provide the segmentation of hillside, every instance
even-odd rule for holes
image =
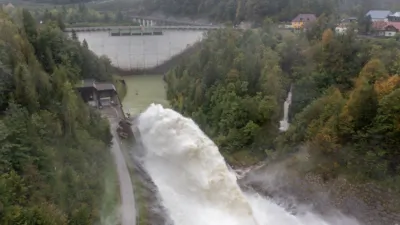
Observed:
[[[66,36],[54,22],[50,21],[41,25],[37,24],[28,11],[13,10],[11,19],[5,12],[0,13],[1,22],[0,27],[0,61],[1,65],[0,74],[0,179],[0,224],[52,224],[56,225],[71,224],[93,224],[100,221],[100,214],[103,200],[111,196],[105,196],[105,178],[111,163],[108,148],[111,138],[108,123],[97,113],[86,106],[74,90],[74,85],[82,79],[92,77],[102,80],[112,80],[109,60],[103,57],[99,58],[77,41]]]
[[[262,22],[265,17],[269,17],[276,21],[291,21],[294,17],[300,13],[313,13],[317,15],[334,13],[339,14],[345,13],[354,16],[364,15],[368,11],[372,9],[381,9],[400,10],[400,5],[398,1],[394,0],[375,1],[367,0],[230,0],[226,1],[208,0],[155,0],[153,1],[142,1],[142,5],[148,12],[159,11],[163,12],[169,15],[180,16],[198,17],[199,16],[208,17],[215,20],[222,21],[226,21],[239,22],[244,20],[251,21]]]
[[[228,162],[234,165],[249,165],[268,157],[272,158],[297,152],[300,147],[307,147],[314,169],[327,179],[345,175],[378,182],[398,189],[400,162],[398,146],[400,140],[399,131],[398,93],[400,93],[399,64],[400,59],[399,42],[394,39],[382,40],[357,39],[353,33],[346,35],[334,35],[321,18],[315,27],[303,35],[299,36],[275,30],[270,21],[266,21],[262,29],[252,31],[222,30],[213,33],[202,45],[199,53],[180,65],[167,75],[168,90],[167,96],[174,108],[186,115],[192,117],[209,136],[217,143]],[[290,129],[285,133],[279,132],[279,122],[283,116],[283,103],[291,84],[293,88],[293,96],[291,110]]]
[[[75,4],[84,3],[93,2],[93,0],[31,0],[26,0],[26,2],[32,3],[36,3],[53,4]],[[95,1],[100,1],[98,0],[94,0]],[[10,2],[12,2],[11,0]]]

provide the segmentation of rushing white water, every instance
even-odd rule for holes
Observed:
[[[303,225],[346,225],[357,224],[340,221],[336,223],[328,222],[311,213],[306,213],[300,216],[295,216],[289,213],[272,201],[258,195],[249,193],[243,193],[237,183],[235,174],[229,170],[217,147],[200,129],[193,121],[170,109],[165,109],[160,105],[153,104],[138,117],[137,126],[140,133],[141,141],[146,153],[144,160],[144,165],[159,190],[162,201],[175,225]]]
[[[284,114],[283,118],[280,122],[280,131],[287,131],[289,129],[289,125],[290,125],[288,121],[288,117],[289,109],[292,99],[292,91],[290,88],[290,90],[287,97],[286,101],[284,103]]]

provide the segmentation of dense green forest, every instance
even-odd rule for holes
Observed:
[[[61,21],[67,26],[77,26],[116,25],[134,25],[131,19],[125,15],[120,11],[112,12],[100,12],[91,8],[84,4],[75,4],[77,5],[63,6],[59,6],[50,8],[40,9],[32,9],[30,10],[34,17],[37,19],[45,22],[50,21]]]
[[[100,1],[98,0],[31,0],[26,2],[30,2],[39,3],[54,4],[73,4],[86,3],[96,1]]]
[[[360,178],[393,184],[400,179],[400,153],[398,147],[400,143],[400,58],[400,42],[394,38],[390,39],[359,39],[353,31],[343,35],[335,35],[329,27],[325,17],[321,17],[313,28],[304,33],[297,35],[290,32],[277,31],[270,20],[266,20],[261,29],[242,31],[226,29],[210,33],[202,44],[199,53],[184,62],[168,73],[166,79],[168,84],[167,97],[173,108],[194,119],[199,125],[219,146],[223,154],[231,164],[251,164],[272,155],[286,155],[294,153],[303,147],[307,148],[315,169],[324,174],[326,178],[333,177],[343,173]],[[283,103],[291,86],[293,90],[290,121],[290,129],[284,133],[279,132],[279,122],[283,116]]]
[[[323,13],[328,14],[334,13],[338,15],[344,13],[353,16],[357,16],[365,15],[366,12],[372,9],[381,9],[400,10],[400,3],[395,0],[384,0],[380,1],[368,0],[228,0],[224,1],[214,0],[151,0],[153,1],[143,0],[142,5],[149,11],[160,11],[170,15],[196,17],[209,17],[214,20],[238,22],[245,21],[251,21],[262,22],[266,16],[271,18],[275,21],[291,21],[294,17],[300,13],[313,13],[319,16]]]
[[[50,21],[39,26],[28,11],[15,10],[10,16],[1,11],[0,38],[0,171],[0,224],[9,225],[36,224],[52,224],[56,225],[71,224],[94,224],[99,221],[105,187],[105,174],[112,162],[108,149],[111,139],[108,122],[95,111],[86,106],[76,92],[73,86],[82,79],[92,77],[102,80],[112,80],[110,61],[104,57],[98,57],[77,40],[66,36],[60,29],[59,23]]]

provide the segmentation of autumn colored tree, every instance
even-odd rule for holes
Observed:
[[[398,177],[400,161],[398,149],[399,141],[398,91],[400,84],[397,72],[398,44],[395,40],[372,40],[356,38],[354,32],[338,35],[334,34],[331,26],[332,16],[323,16],[303,35],[282,34],[274,29],[269,20],[259,29],[243,31],[227,29],[211,33],[200,45],[200,51],[169,72],[166,79],[168,85],[167,96],[173,108],[194,119],[200,126],[217,144],[229,163],[246,164],[262,160],[271,154],[284,156],[305,147],[309,154],[312,167],[327,179],[340,175],[361,177],[369,182],[378,182],[394,188],[398,187],[395,181]],[[283,116],[283,104],[290,89],[292,93],[289,118],[290,125],[289,130],[283,133],[279,131],[279,122]],[[246,7],[254,7],[261,4],[248,1]],[[249,161],[249,156],[257,158]]]

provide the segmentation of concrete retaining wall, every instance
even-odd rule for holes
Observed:
[[[188,57],[196,53],[200,48],[200,43],[196,43],[191,46],[187,48],[179,54],[172,57],[168,60],[165,61],[161,64],[154,67],[141,69],[136,69],[128,70],[115,67],[114,69],[115,69],[118,74],[122,76],[137,75],[143,75],[164,74],[177,65],[183,60]]]

